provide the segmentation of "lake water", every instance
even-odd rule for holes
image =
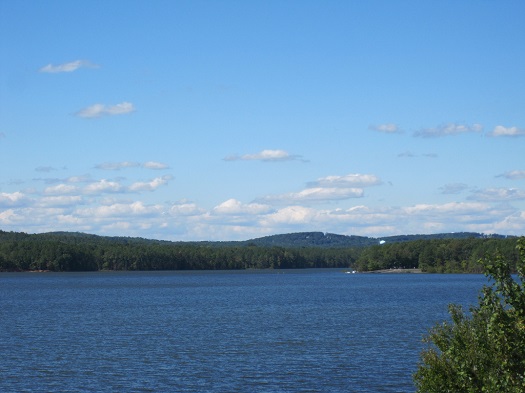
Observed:
[[[0,392],[343,392],[415,392],[412,379],[423,344],[420,339],[434,323],[448,318],[447,307],[448,303],[476,304],[478,292],[488,279],[481,275],[378,274],[344,274],[339,270],[289,270],[281,271],[34,273],[0,273]]]

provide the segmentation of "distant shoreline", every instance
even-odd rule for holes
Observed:
[[[369,271],[361,272],[359,273],[376,274],[419,274],[423,273],[421,269],[413,268],[411,269],[386,269]]]

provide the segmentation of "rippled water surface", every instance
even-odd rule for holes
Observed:
[[[385,274],[381,275],[345,274],[337,270],[294,270],[286,271],[196,272],[6,273],[0,273],[0,392],[342,392],[414,392],[411,374],[416,370],[422,335],[436,322],[447,318],[447,303],[475,304],[479,290],[486,281],[483,275],[467,275]]]

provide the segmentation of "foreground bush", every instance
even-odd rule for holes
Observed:
[[[454,305],[449,306],[451,321],[436,325],[425,339],[430,345],[421,355],[421,361],[413,378],[419,393],[455,393],[462,392],[521,393],[525,392],[525,289],[523,285],[525,281],[525,238],[520,238],[517,246],[520,257],[517,265],[518,281],[512,278],[508,261],[496,254],[492,259],[485,258],[481,262],[492,284],[483,288],[479,298],[478,307],[470,307],[470,314],[466,314],[460,306]]]

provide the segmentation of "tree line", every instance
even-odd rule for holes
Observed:
[[[34,235],[0,232],[0,271],[31,271],[39,270],[62,271],[131,270],[204,270],[233,269],[273,269],[296,268],[347,268],[356,258],[356,249],[325,249],[313,247],[296,249],[280,247],[261,247],[253,245],[234,246],[230,245],[217,245],[206,243],[168,242],[131,238],[115,238],[87,235],[83,236],[72,234]]]
[[[362,271],[381,270],[379,269],[420,268],[423,272],[434,273],[483,273],[483,265],[479,262],[481,258],[498,252],[509,262],[514,271],[519,255],[516,246],[518,238],[514,237],[503,238],[499,237],[486,237],[488,238],[444,239],[420,240],[379,245],[363,248],[354,265],[357,270]]]
[[[107,237],[74,233],[30,234],[0,231],[0,271],[35,271],[39,270],[64,271],[135,270],[190,270],[255,269],[316,268],[348,268],[360,271],[403,268],[419,268],[426,272],[482,272],[483,266],[477,262],[486,254],[497,250],[509,260],[514,268],[518,257],[516,250],[516,238],[484,238],[419,240],[363,247],[342,247],[338,248],[262,246],[251,243],[173,242],[121,237]]]

